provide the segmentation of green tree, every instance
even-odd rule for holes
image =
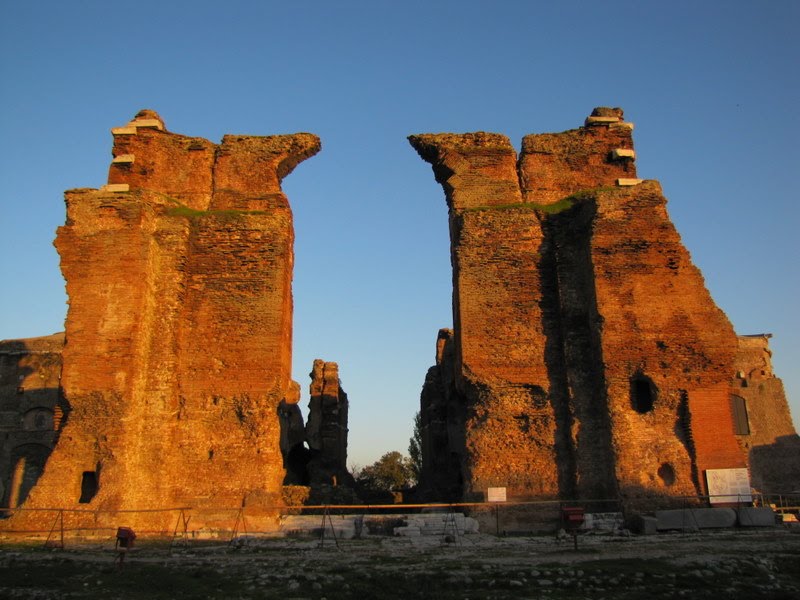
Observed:
[[[412,436],[409,441],[409,446],[408,448],[410,464],[413,471],[415,481],[419,482],[421,477],[423,460],[422,453],[421,418],[421,414],[418,410],[415,415]]]
[[[394,489],[408,487],[414,483],[414,474],[410,459],[404,456],[399,451],[392,451],[385,454],[376,462],[361,469],[356,478],[357,484],[365,490],[371,492],[388,492]]]

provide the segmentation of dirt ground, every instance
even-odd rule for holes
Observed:
[[[380,537],[341,541],[310,539],[244,539],[232,544],[221,542],[192,542],[187,545],[172,545],[167,541],[137,540],[137,547],[128,554],[122,569],[117,567],[112,543],[68,543],[66,549],[45,549],[40,545],[4,544],[0,547],[0,598],[170,598],[364,600],[373,598],[514,599],[536,598],[600,600],[676,598],[800,599],[800,531],[777,528],[766,530],[730,530],[719,532],[661,534],[652,536],[582,535],[575,551],[572,538],[558,540],[552,537],[500,537],[478,534],[446,539],[435,537],[408,538]]]

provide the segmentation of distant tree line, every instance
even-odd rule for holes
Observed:
[[[421,471],[421,434],[420,430],[421,422],[420,413],[416,412],[414,419],[414,424],[412,436],[409,441],[408,457],[397,451],[391,451],[386,453],[374,463],[364,467],[351,467],[352,472],[357,488],[365,498],[389,495],[390,492],[412,488],[418,483]]]

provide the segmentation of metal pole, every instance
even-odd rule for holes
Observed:
[[[320,543],[320,548],[324,547],[325,532],[326,524],[325,517],[327,513],[327,506],[326,506],[323,511],[322,519],[322,523]]]

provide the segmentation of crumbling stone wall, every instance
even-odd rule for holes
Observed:
[[[319,138],[310,134],[274,136],[225,136],[220,144],[168,132],[158,114],[142,110],[130,124],[113,130],[114,145],[108,185],[99,190],[79,189],[66,192],[67,220],[55,239],[69,296],[61,387],[72,412],[44,472],[29,497],[25,507],[72,507],[84,502],[97,509],[191,506],[261,506],[278,503],[284,474],[277,407],[296,392],[291,378],[293,228],[291,210],[279,183],[298,163],[320,150]],[[157,525],[156,516],[132,515],[129,524]]]
[[[60,392],[61,354],[64,341],[63,333],[45,337],[0,341],[0,507],[16,507],[23,504],[44,470],[45,463],[55,444],[68,411]]]
[[[309,415],[306,427],[306,438],[312,455],[308,465],[310,484],[328,484],[337,485],[341,483],[352,484],[352,478],[347,469],[348,414],[349,406],[347,395],[341,387],[337,363],[315,359],[311,375],[309,410]]]
[[[437,337],[436,354],[436,364],[428,370],[421,394],[420,423],[421,451],[423,460],[418,487],[419,495],[424,498],[433,498],[449,501],[460,500],[463,490],[462,462],[464,458],[466,413],[463,401],[455,392],[455,365],[453,329],[441,329]]]
[[[732,382],[730,393],[737,440],[749,459],[751,483],[756,490],[768,494],[785,494],[800,490],[800,438],[795,431],[782,382],[773,372],[769,344],[770,333],[761,335],[739,336],[735,367],[736,374]]]
[[[585,200],[556,219],[574,219],[573,210],[596,210],[588,255],[594,271],[594,301],[597,313],[593,330],[600,359],[592,364],[603,372],[596,379],[604,384],[613,452],[617,480],[623,495],[649,494],[684,495],[705,491],[704,470],[744,466],[744,459],[730,434],[732,425],[726,390],[737,340],[729,321],[713,302],[698,270],[694,267],[666,213],[665,201],[657,182],[644,182],[634,189],[597,191],[587,205]],[[601,454],[588,450],[584,469]],[[572,402],[587,405],[577,394]],[[587,423],[577,416],[582,430]]]
[[[337,363],[315,358],[311,373],[309,409],[307,421],[304,426],[301,412],[297,404],[299,393],[293,401],[283,403],[280,408],[283,435],[281,444],[286,470],[285,484],[309,486],[315,488],[314,498],[324,494],[321,487],[342,485],[353,487],[354,481],[347,468],[348,418],[349,404],[347,395],[342,388]]]
[[[450,442],[449,462],[459,462],[459,473],[445,479],[463,480],[467,493],[506,483],[515,490],[534,490],[545,495],[558,487],[557,448],[541,440],[554,440],[556,423],[551,405],[547,402],[545,352],[541,272],[535,264],[543,243],[543,232],[537,216],[523,204],[516,168],[516,154],[506,137],[494,134],[477,133],[460,135],[444,134],[412,136],[410,141],[424,159],[433,164],[436,179],[444,186],[449,207],[454,290],[454,388],[443,397],[457,397],[464,406],[463,415],[447,417],[464,423],[463,447],[460,435]],[[506,448],[502,455],[494,450],[499,447]],[[449,399],[442,406],[453,405]]]
[[[454,289],[453,385],[442,384],[443,361],[428,374],[422,397],[422,416],[431,448],[446,445],[458,459],[458,474],[448,473],[447,482],[462,481],[465,495],[481,495],[489,486],[505,486],[512,497],[550,496],[600,498],[646,494],[672,496],[704,492],[704,469],[742,466],[745,462],[733,436],[727,388],[737,339],[729,322],[711,299],[667,215],[659,184],[636,179],[631,124],[624,121],[621,109],[595,109],[582,128],[562,133],[525,136],[519,160],[506,137],[487,133],[414,135],[408,138],[444,188],[449,210]],[[426,468],[423,487],[435,489]],[[464,435],[451,435],[451,425],[462,429]]]

